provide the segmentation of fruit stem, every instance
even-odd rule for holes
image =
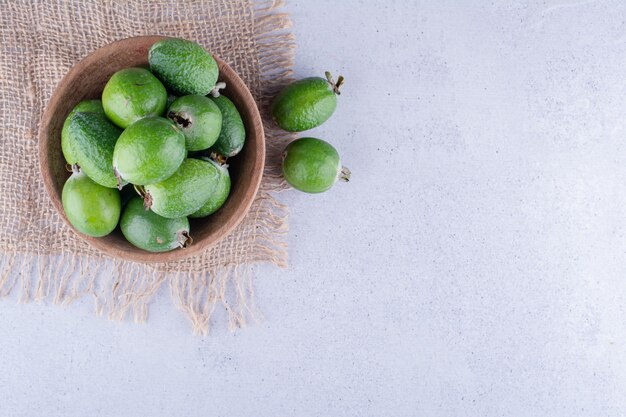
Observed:
[[[145,210],[149,210],[151,208],[152,204],[152,199],[151,195],[147,192],[146,192],[144,188],[143,194],[144,193],[142,197],[143,197],[144,201],[144,208]]]
[[[345,78],[341,75],[338,77],[337,82],[335,82],[330,72],[326,71],[325,73],[327,81],[332,85],[333,91],[336,95],[340,95],[340,87],[344,84]]]
[[[141,198],[145,198],[145,188],[142,186],[133,184],[133,187],[134,189]]]
[[[72,172],[70,173],[76,174],[80,172],[80,168],[78,164],[66,164],[65,167],[68,172]]]
[[[114,174],[116,178],[117,182],[117,186],[118,190],[122,190],[123,186],[122,182],[122,178],[120,174],[117,170],[115,166],[114,169]]]
[[[224,165],[226,163],[227,159],[226,157],[222,155],[215,152],[211,152],[210,157],[212,160],[220,165]]]
[[[188,231],[184,230],[178,232],[178,242],[181,248],[185,248],[189,246],[193,243],[193,238],[190,236]]]
[[[339,174],[338,179],[343,182],[349,182],[351,175],[351,171],[346,167],[344,166],[343,165]]]
[[[219,90],[221,89],[225,89],[226,87],[226,83],[224,82],[217,82],[215,86],[210,92],[211,95],[216,98],[220,96],[220,94]]]

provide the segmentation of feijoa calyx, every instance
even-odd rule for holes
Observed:
[[[226,158],[234,156],[240,152],[245,143],[246,133],[242,118],[233,102],[225,96],[221,95],[218,97],[209,97],[217,106],[221,112],[222,116],[222,123],[220,132],[216,142],[212,145],[211,150]]]
[[[205,217],[214,213],[225,203],[230,192],[231,182],[227,167],[225,164],[221,164],[208,158],[203,160],[205,160],[217,168],[218,177],[216,187],[211,187],[213,190],[207,202],[197,211],[188,216],[192,218],[196,218]]]
[[[272,104],[271,113],[274,120],[280,127],[287,131],[298,132],[315,128],[328,120],[335,110],[337,105],[337,97],[340,93],[339,89],[344,80],[341,75],[335,83],[331,75],[327,71],[326,79],[318,77],[311,77],[294,82],[283,89],[275,98]]]
[[[147,117],[137,121],[124,130],[116,143],[113,155],[113,166],[119,181],[124,180],[136,185],[143,185],[157,183],[173,175],[186,157],[185,138],[183,133],[172,121],[159,117]]]
[[[176,99],[170,106],[167,111],[167,117],[175,123],[176,123],[185,136],[186,142],[186,147],[188,151],[197,151],[206,149],[212,146],[218,138],[222,125],[222,114],[219,107],[209,98],[201,95],[187,95]]]
[[[102,102],[104,110],[108,118],[121,128],[125,128],[141,118],[149,116],[162,116],[165,110],[168,95],[164,86],[151,72],[144,68],[126,68],[115,73],[109,80],[105,86],[102,95]]]
[[[122,131],[108,120],[103,113],[78,112],[72,116],[67,127],[66,138],[66,146],[70,149],[74,163],[78,165],[84,173],[97,183],[103,186],[113,188],[117,186],[118,182],[112,164],[114,149],[117,141]]]
[[[180,167],[173,175],[161,182],[145,186],[145,206],[161,216],[169,218],[175,218],[184,217],[196,212],[210,199],[219,182],[221,174],[215,164],[199,159],[189,158],[184,160]]]
[[[173,93],[180,96],[193,94],[206,96],[215,86],[219,72],[215,59],[201,46],[194,42],[182,39],[168,38],[157,42],[149,48],[148,57],[151,70]]]
[[[121,208],[120,194],[117,189],[104,187],[90,179],[85,173],[77,171],[71,175],[64,185],[62,192],[62,204],[66,215],[70,223],[80,232],[89,236],[98,237],[106,236],[114,230],[119,220]]]
[[[285,179],[294,189],[309,193],[321,193],[331,188],[337,180],[348,181],[350,177],[350,171],[342,166],[339,154],[333,146],[323,140],[308,137],[295,140],[287,146],[283,154],[282,170]]]
[[[128,202],[120,220],[120,227],[123,234],[130,243],[139,248],[151,252],[164,252],[179,248],[184,248],[191,244],[192,240],[189,234],[189,222],[187,218],[183,217],[171,219],[160,216],[150,210],[145,210],[143,201],[140,197],[136,196]]]

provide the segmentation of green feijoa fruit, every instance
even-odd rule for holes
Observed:
[[[215,165],[203,160],[189,158],[184,161],[174,175],[161,182],[145,186],[145,206],[151,209],[156,213],[164,217],[171,218],[185,217],[199,210],[209,199],[218,185],[220,176],[220,172]]]
[[[185,217],[170,219],[160,216],[150,210],[146,210],[143,205],[143,200],[137,196],[128,202],[120,220],[120,227],[123,234],[130,243],[139,248],[151,252],[164,252],[179,248],[184,248],[193,242],[189,235],[189,220]]]
[[[333,146],[322,140],[308,137],[295,140],[287,146],[283,154],[282,170],[286,180],[293,188],[309,193],[321,193],[331,188],[337,180],[348,181],[350,177],[350,171],[342,166],[339,155]]]
[[[117,186],[117,180],[113,169],[112,162],[115,145],[122,131],[108,120],[103,113],[87,113],[79,112],[72,117],[69,123],[67,131],[68,142],[76,162],[84,173],[97,183],[103,186],[113,188]]]
[[[242,150],[246,136],[245,128],[241,117],[233,101],[222,95],[218,97],[209,97],[217,106],[221,112],[222,116],[222,124],[219,136],[211,150],[227,158],[234,156]]]
[[[113,155],[113,167],[118,178],[136,185],[145,185],[159,182],[174,174],[186,157],[185,140],[184,135],[172,121],[161,117],[147,117],[137,121],[124,130],[117,141]]]
[[[339,89],[343,81],[343,77],[339,77],[337,84],[333,80],[329,72],[326,72],[327,79],[316,77],[307,78],[294,82],[283,89],[275,98],[272,104],[271,113],[274,120],[280,127],[287,131],[298,132],[311,129],[320,125],[330,118],[336,108]]]
[[[118,126],[125,128],[141,118],[149,116],[162,116],[166,108],[167,98],[167,91],[161,82],[149,71],[143,68],[128,68],[116,72],[109,80],[105,86],[102,95],[102,101],[104,110],[108,118]]]
[[[218,106],[210,99],[204,96],[198,95],[187,95],[179,98],[174,101],[168,109],[167,114],[168,118],[178,125],[185,135],[186,141],[186,147],[188,151],[197,151],[206,149],[213,145],[219,136],[222,124],[222,114]]]
[[[61,140],[62,152],[67,163],[71,165],[76,164],[76,159],[74,153],[70,148],[69,129],[70,121],[75,114],[80,112],[89,113],[95,113],[104,114],[101,100],[86,100],[77,104],[70,112],[64,122],[62,129]]]
[[[231,183],[230,177],[226,165],[222,165],[208,158],[207,161],[215,166],[218,170],[219,176],[217,184],[207,202],[197,211],[191,214],[189,217],[196,218],[205,217],[215,212],[224,204],[228,197],[230,191]]]
[[[201,46],[194,42],[182,39],[169,38],[157,42],[149,48],[148,57],[151,70],[172,92],[180,96],[193,94],[206,95],[215,87],[219,71],[215,59]]]
[[[65,182],[62,192],[62,202],[65,213],[70,223],[81,233],[95,237],[101,237],[107,235],[114,230],[119,220],[121,209],[120,195],[117,189],[104,187],[93,181],[83,172],[76,172]]]

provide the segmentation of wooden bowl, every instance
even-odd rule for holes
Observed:
[[[244,218],[254,199],[261,181],[265,157],[265,141],[261,117],[252,95],[240,77],[223,61],[215,56],[220,72],[219,80],[226,82],[227,86],[223,93],[235,103],[245,124],[247,136],[244,148],[238,155],[228,160],[232,184],[228,200],[217,213],[202,219],[190,219],[193,244],[185,248],[163,253],[150,253],[132,246],[123,236],[119,228],[106,237],[96,238],[79,233],[68,221],[62,206],[61,196],[64,183],[69,176],[61,149],[61,130],[65,119],[73,107],[82,100],[99,98],[106,83],[115,72],[124,68],[148,65],[148,48],[163,37],[157,36],[143,36],[130,38],[111,43],[97,50],[76,64],[59,83],[44,112],[38,134],[40,167],[45,187],[52,203],[66,223],[86,242],[110,256],[140,262],[162,262],[178,260],[197,254],[214,245],[231,232]]]

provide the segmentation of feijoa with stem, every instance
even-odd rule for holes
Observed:
[[[141,249],[151,252],[166,252],[178,248],[184,248],[191,244],[192,240],[189,234],[189,222],[186,217],[182,217],[173,219],[169,219],[158,215],[152,211],[144,208],[143,200],[139,197],[135,196],[127,204],[120,220],[120,227],[123,234],[128,241],[133,245]]]
[[[106,236],[114,230],[119,220],[121,209],[120,195],[117,189],[105,187],[93,181],[83,172],[75,171],[65,183],[62,192],[62,204],[66,215],[70,223],[80,232],[86,235],[97,237]]]
[[[209,158],[202,158],[215,166],[219,175],[218,182],[206,203],[197,211],[188,216],[192,218],[198,218],[205,217],[214,213],[220,208],[221,208],[226,201],[230,192],[231,182],[228,170],[227,165],[219,163]]]
[[[101,100],[86,100],[78,103],[70,112],[65,120],[62,128],[61,141],[62,151],[67,164],[73,165],[77,162],[73,151],[71,150],[70,145],[69,125],[72,118],[75,114],[83,112],[86,113],[95,113],[104,114],[104,111]]]
[[[315,138],[307,137],[295,140],[287,146],[283,154],[282,170],[285,179],[294,189],[309,193],[321,193],[331,188],[337,180],[348,181],[350,177],[350,172],[347,168],[343,167],[338,153],[334,147],[325,141]]]
[[[181,130],[170,120],[160,117],[147,117],[137,121],[123,131],[116,144],[113,156],[113,166],[119,182],[125,180],[136,185],[143,185],[157,183],[174,174],[186,157],[185,138]]]
[[[147,69],[134,67],[121,70],[115,73],[105,85],[102,95],[102,102],[105,113],[110,120],[121,128],[125,128],[141,118],[149,116],[162,116],[166,108],[167,92],[162,83]]]
[[[214,87],[219,73],[218,66],[215,60],[203,47],[196,43],[185,39],[168,38],[157,42],[151,46],[148,52],[148,58],[151,70],[173,93],[180,96],[194,94],[206,96]]]
[[[212,146],[218,138],[222,125],[222,114],[219,107],[209,98],[201,95],[188,95],[177,98],[169,107],[167,111],[167,117],[175,123],[185,135],[186,143],[186,147],[188,151],[197,151],[206,149]]]
[[[106,187],[115,188],[117,184],[117,179],[112,164],[114,149],[122,130],[108,120],[103,113],[79,112],[74,114],[68,124],[66,140],[75,161],[84,173],[97,183]]]
[[[189,158],[184,160],[180,167],[174,174],[163,181],[145,186],[144,206],[152,210],[163,217],[172,218],[184,217],[196,212],[208,201],[218,186],[221,174],[218,168],[213,164],[204,160]]]
[[[219,154],[226,158],[232,157],[239,153],[244,146],[246,135],[244,124],[242,118],[233,102],[225,96],[221,95],[219,97],[209,97],[217,106],[221,112],[222,116],[222,123],[220,132],[216,142],[211,146],[211,151]]]
[[[319,77],[311,77],[294,82],[283,89],[275,98],[272,104],[271,113],[274,120],[282,129],[293,132],[305,131],[319,126],[331,117],[337,107],[337,97],[340,93],[340,88],[345,80],[341,75],[335,83],[330,73],[326,71],[326,79]]]

